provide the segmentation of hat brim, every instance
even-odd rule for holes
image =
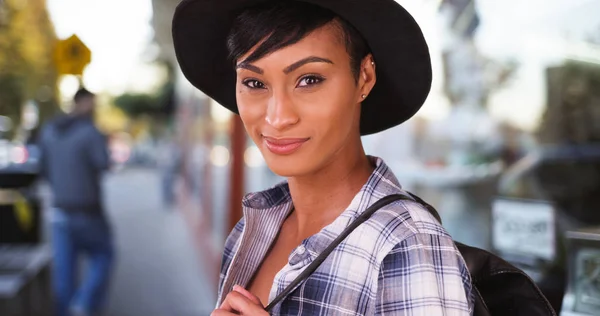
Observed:
[[[427,97],[430,90],[432,77],[429,50],[420,28],[411,15],[401,6],[393,0],[300,0],[329,9],[346,20],[358,30],[366,40],[377,64],[377,82],[366,100],[362,102],[360,129],[361,135],[373,134],[403,123],[417,113]],[[235,91],[236,73],[228,57],[226,39],[234,19],[241,9],[258,4],[269,0],[184,0],[178,6],[174,15],[172,29],[175,51],[181,70],[190,83],[210,97],[233,112],[238,113]]]

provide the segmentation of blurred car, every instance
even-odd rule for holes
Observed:
[[[493,214],[493,245],[494,251],[510,262],[527,272],[535,281],[557,311],[561,310],[562,301],[567,284],[569,251],[566,239],[567,232],[599,226],[600,220],[600,144],[547,146],[529,154],[510,168],[501,178],[499,191],[500,195],[494,203]]]
[[[41,242],[41,202],[32,188],[33,184],[39,176],[41,152],[35,144],[24,144],[0,139],[0,244],[35,244]]]
[[[0,188],[17,188],[30,185],[37,177],[40,169],[41,152],[37,145],[33,144],[25,144],[3,140],[0,140],[0,176]]]

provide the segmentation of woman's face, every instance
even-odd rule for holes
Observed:
[[[249,64],[238,63],[237,74],[236,94],[239,113],[248,133],[260,150],[270,169],[276,174],[287,177],[309,175],[321,170],[331,163],[340,159],[356,159],[356,155],[361,152],[359,125],[360,115],[360,104],[363,94],[368,95],[375,82],[375,76],[370,55],[363,60],[358,81],[351,72],[350,61],[340,27],[331,23],[316,30],[297,43],[283,48]],[[251,51],[239,60],[242,61],[253,52]]]

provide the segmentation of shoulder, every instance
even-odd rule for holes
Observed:
[[[390,251],[386,253],[382,263],[382,270],[392,270],[399,266],[404,268],[411,267],[418,269],[425,269],[430,268],[438,274],[440,267],[445,272],[451,271],[455,274],[461,276],[462,273],[467,271],[466,265],[460,253],[451,237],[437,234],[420,233],[416,233],[410,235],[394,245]]]
[[[40,130],[38,138],[39,141],[43,142],[47,141],[52,138],[52,136],[56,133],[58,126],[60,122],[65,120],[66,116],[64,115],[56,115],[56,116],[49,118],[40,128]]]
[[[387,225],[388,231],[385,237],[389,246],[380,255],[379,283],[384,285],[387,292],[395,287],[410,289],[408,295],[414,299],[418,298],[419,294],[427,292],[432,297],[438,296],[441,300],[462,310],[469,310],[472,306],[472,281],[466,264],[452,238],[431,213],[420,203],[409,201],[397,201],[377,214],[376,220]],[[413,289],[414,284],[430,284],[425,288]],[[393,297],[386,298],[393,302]]]
[[[84,121],[83,126],[83,128],[89,138],[93,140],[105,142],[108,138],[91,120],[89,121]]]
[[[455,267],[462,264],[462,259],[451,237],[436,218],[421,204],[407,198],[390,203],[377,211],[350,235],[345,242],[355,246],[372,255],[373,262],[377,263],[375,269],[387,258],[396,256],[400,259],[412,252],[417,254],[409,260],[428,260],[432,258],[429,254],[443,253],[453,257]],[[430,251],[425,257],[421,255],[425,251]]]
[[[396,201],[383,208],[375,213],[368,222],[370,227],[377,227],[382,235],[379,237],[385,244],[385,246],[380,254],[380,258],[386,258],[403,257],[412,252],[417,253],[427,253],[436,256],[442,254],[453,261],[454,266],[464,265],[462,258],[451,236],[436,218],[423,204],[407,199]],[[416,256],[409,258],[411,261],[420,260],[433,260],[433,258],[429,256]]]
[[[427,209],[424,205],[415,201],[408,199],[403,199],[393,202],[374,213],[372,217],[366,222],[368,226],[372,227],[380,232],[382,238],[390,244],[394,246],[400,243],[411,236],[420,235],[429,235],[451,240],[451,237],[435,217]]]
[[[90,120],[87,119],[83,121],[84,123],[85,128],[90,132],[100,136],[105,137],[105,134],[101,132],[99,128],[95,125],[94,121],[90,119]]]
[[[378,262],[382,262],[382,270],[390,269],[394,270],[397,265],[401,265],[405,270],[407,262],[410,266],[426,265],[436,269],[442,268],[470,282],[466,265],[451,236],[423,204],[407,199],[396,201],[376,212],[367,222],[369,227],[380,233],[379,239],[381,244],[378,253]]]
[[[52,129],[56,128],[56,125],[61,121],[65,119],[67,117],[64,115],[56,115],[50,118],[43,124],[42,125],[40,130],[43,132],[47,132]]]
[[[408,237],[393,247],[382,260],[378,275],[378,296],[385,303],[378,307],[390,312],[407,305],[405,301],[412,302],[435,298],[428,306],[419,306],[430,312],[425,314],[441,314],[441,310],[457,310],[464,314],[471,313],[474,305],[474,295],[471,276],[464,260],[450,237],[433,234],[417,233]],[[402,292],[402,298],[398,298],[398,292]]]

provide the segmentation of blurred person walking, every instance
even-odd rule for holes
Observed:
[[[42,151],[41,174],[49,183],[53,197],[51,216],[53,255],[53,286],[56,304],[55,312],[56,316],[79,315],[95,315],[104,305],[113,258],[113,248],[110,227],[103,209],[101,186],[101,175],[109,169],[110,162],[106,138],[93,124],[93,115],[95,107],[95,95],[82,87],[74,96],[75,107],[72,113],[61,116],[47,123],[42,130],[40,137],[40,147]],[[78,262],[80,255],[85,255],[88,262],[85,278],[78,282]]]

